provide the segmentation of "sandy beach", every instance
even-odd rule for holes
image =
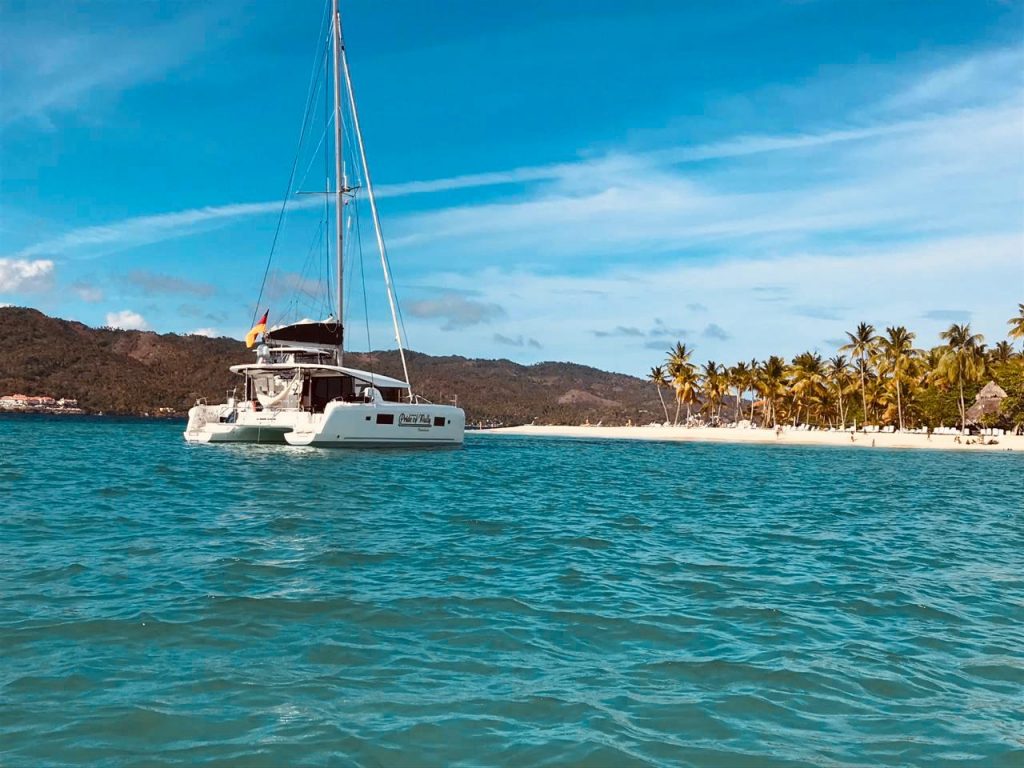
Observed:
[[[797,430],[785,428],[778,434],[771,429],[719,427],[679,427],[657,425],[624,427],[586,426],[546,426],[527,425],[483,430],[477,434],[502,435],[522,435],[536,437],[552,437],[737,443],[754,444],[841,446],[845,447],[984,451],[1016,451],[1024,453],[1024,436],[963,437],[959,443],[954,435],[940,434],[929,435],[913,433],[856,433],[852,442],[850,431]]]

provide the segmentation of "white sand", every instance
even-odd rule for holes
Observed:
[[[840,432],[784,429],[779,436],[773,429],[652,426],[631,427],[575,426],[527,426],[483,430],[475,434],[502,435],[524,435],[536,437],[556,437],[737,443],[792,445],[848,446],[863,448],[895,448],[948,449],[974,451],[1016,451],[1024,455],[1024,436],[964,437],[959,444],[953,435],[928,435],[909,433],[856,433],[852,443],[850,431]],[[982,441],[996,440],[996,445],[981,444]],[[968,440],[977,441],[969,445]]]

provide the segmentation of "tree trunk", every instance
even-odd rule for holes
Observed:
[[[868,416],[866,398],[866,384],[864,368],[864,357],[862,353],[861,358],[862,364],[860,368],[860,375],[862,387],[862,405],[863,409],[862,418],[862,424],[866,424],[868,420]]]
[[[904,432],[904,425],[902,412],[901,393],[900,381],[897,376],[896,382],[897,394],[898,416],[899,430]]]
[[[669,417],[666,404],[663,397],[660,386],[658,386],[657,389],[660,400],[663,407],[664,412],[665,416],[665,422],[669,422]]]
[[[678,419],[681,403],[681,401],[677,394],[676,402],[676,406],[675,415],[673,423],[673,426],[678,426]]]
[[[962,374],[959,381],[959,402],[961,417],[961,433],[962,435],[966,433],[966,425],[965,404],[963,390],[963,385]]]

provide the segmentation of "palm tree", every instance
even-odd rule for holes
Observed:
[[[793,363],[789,371],[792,383],[791,388],[794,400],[793,424],[797,424],[801,410],[806,407],[809,418],[813,402],[820,402],[825,390],[825,374],[821,356],[810,352],[804,352],[794,358]]]
[[[760,374],[761,364],[753,357],[749,364],[748,387],[752,393],[752,397],[750,411],[750,418],[751,426],[754,426],[754,413],[755,411],[758,381]]]
[[[735,420],[737,423],[743,419],[743,396],[750,385],[752,373],[751,369],[746,363],[741,361],[733,366],[729,371],[732,386],[736,388],[736,409]]]
[[[984,339],[981,334],[972,334],[969,324],[952,324],[949,329],[940,333],[940,338],[947,340],[947,349],[940,362],[940,370],[950,383],[958,384],[959,392],[959,405],[961,420],[961,433],[966,432],[966,411],[963,386],[965,381],[975,381],[984,373],[984,360],[981,350]]]
[[[671,385],[669,380],[666,376],[663,366],[656,366],[651,369],[648,380],[655,384],[665,415],[665,422],[669,422],[667,407],[662,394],[662,389]]]
[[[849,382],[849,363],[845,355],[836,355],[829,359],[826,373],[828,380],[834,388],[836,393],[839,412],[839,418],[842,429],[845,429],[845,414],[843,394]]]
[[[993,363],[1005,363],[1012,359],[1015,353],[1012,344],[1004,340],[996,343],[989,351],[989,361]]]
[[[676,410],[673,424],[678,426],[678,421],[680,406],[683,402],[687,402],[687,415],[689,419],[689,406],[694,398],[696,387],[696,378],[693,363],[689,360],[694,352],[683,343],[678,341],[674,347],[668,351],[667,371],[676,395]]]
[[[1012,338],[1024,338],[1024,304],[1018,304],[1019,311],[1017,316],[1012,318],[1007,321],[1010,326],[1010,330],[1008,335]]]
[[[706,401],[709,413],[709,420],[714,421],[720,420],[721,403],[727,387],[727,382],[724,375],[724,366],[720,367],[715,361],[708,361],[703,367],[701,374]]]
[[[839,351],[849,351],[858,357],[861,363],[859,367],[861,380],[863,414],[862,418],[866,422],[868,418],[866,387],[866,361],[868,356],[874,349],[877,339],[874,326],[863,322],[858,324],[854,332],[845,332],[850,341],[846,344],[840,347]]]
[[[699,379],[696,369],[691,365],[679,368],[673,377],[672,381],[676,396],[677,407],[675,424],[678,424],[678,413],[680,404],[686,403],[686,418],[688,422],[691,417],[691,406],[698,400]]]
[[[886,370],[890,372],[895,385],[898,421],[899,431],[904,431],[903,405],[902,398],[902,382],[907,376],[912,360],[916,353],[912,346],[915,335],[902,326],[886,328],[887,336],[879,338],[879,348],[881,359]]]
[[[761,367],[758,379],[758,386],[764,398],[768,400],[770,417],[772,421],[772,426],[777,426],[777,410],[776,403],[779,398],[785,394],[786,388],[786,370],[785,361],[780,357],[773,355],[768,358]]]

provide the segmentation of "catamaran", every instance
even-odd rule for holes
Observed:
[[[432,403],[413,393],[409,378],[403,338],[393,283],[366,158],[343,36],[337,0],[330,0],[330,39],[324,38],[324,66],[330,45],[333,114],[334,184],[327,180],[327,192],[334,204],[335,287],[334,310],[324,321],[303,320],[269,328],[266,311],[247,336],[246,343],[255,352],[256,360],[229,368],[243,378],[241,396],[230,395],[225,403],[212,405],[199,400],[190,410],[184,438],[191,443],[278,443],[296,446],[341,447],[460,446],[464,441],[465,413],[453,405]],[[368,202],[404,378],[400,379],[344,365],[344,240],[346,207],[362,187]],[[361,186],[348,186],[343,164],[343,128],[347,128],[354,144],[355,164],[361,174]],[[348,126],[343,126],[342,90],[347,102]]]

